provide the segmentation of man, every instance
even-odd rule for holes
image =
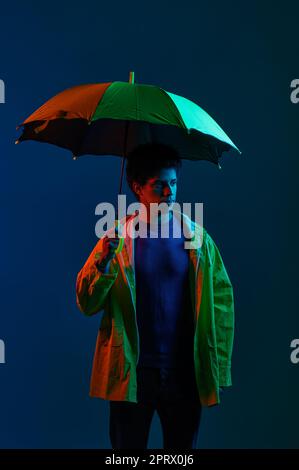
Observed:
[[[128,184],[145,210],[141,215],[136,213],[121,222],[125,228],[124,245],[119,254],[115,253],[119,239],[111,236],[111,230],[98,242],[78,275],[76,289],[78,307],[88,316],[105,309],[98,335],[92,370],[90,395],[110,400],[110,437],[113,449],[130,448],[146,448],[153,414],[157,411],[162,425],[164,449],[191,449],[196,447],[202,407],[219,404],[219,389],[231,385],[231,359],[234,331],[234,313],[233,290],[218,249],[206,230],[202,229],[202,245],[185,250],[185,241],[191,236],[199,233],[200,227],[184,214],[171,210],[176,198],[177,184],[181,163],[177,152],[170,147],[159,144],[148,144],[138,147],[129,155],[126,170]],[[150,209],[153,203],[166,203],[170,210],[152,215]],[[161,236],[164,224],[169,225],[169,238]],[[134,238],[137,229],[147,236]]]

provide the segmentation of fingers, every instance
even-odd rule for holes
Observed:
[[[115,251],[117,249],[119,242],[119,240],[115,241],[110,242],[108,246],[110,252],[111,251]]]
[[[119,239],[106,237],[104,241],[104,250],[107,250],[110,255],[116,251],[118,247],[119,243]]]
[[[108,236],[110,235],[105,235],[103,242],[103,254],[105,258],[110,258],[108,259],[114,258],[116,250],[118,249],[120,241],[120,239],[118,235],[119,231],[117,225],[115,228],[115,236],[113,237]]]
[[[119,242],[119,238],[112,238],[106,237],[104,241],[105,245],[112,245],[116,244],[116,246]]]

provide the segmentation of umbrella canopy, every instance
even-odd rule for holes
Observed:
[[[191,100],[169,92],[157,86],[134,83],[134,72],[130,72],[129,83],[120,81],[74,86],[58,94],[46,102],[16,128],[23,127],[23,131],[16,144],[26,140],[32,140],[53,144],[71,151],[74,159],[86,154],[97,155],[114,155],[123,157],[120,177],[119,194],[121,194],[125,157],[138,145],[149,143],[160,143],[173,146],[182,158],[192,160],[206,160],[219,165],[219,159],[224,151],[234,149],[241,153],[228,136],[210,115]],[[117,251],[121,250],[124,242],[121,238]]]
[[[70,150],[75,159],[83,155],[116,155],[124,157],[138,145],[151,142],[168,144],[176,148],[182,158],[192,160],[206,160],[218,164],[222,153],[232,148],[241,153],[233,142],[212,117],[199,106],[186,98],[169,92],[157,86],[134,83],[134,72],[130,72],[130,82],[119,81],[75,86],[61,92],[46,102],[16,128],[23,126],[23,132],[16,143],[26,140],[31,140],[50,143]]]

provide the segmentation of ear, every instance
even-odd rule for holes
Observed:
[[[141,185],[139,183],[134,181],[132,184],[133,191],[139,196],[141,191]]]

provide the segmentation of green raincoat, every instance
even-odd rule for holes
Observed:
[[[96,266],[96,255],[102,252],[103,237],[97,243],[77,277],[76,290],[76,298],[78,307],[85,315],[90,316],[104,310],[98,334],[94,356],[90,387],[90,396],[111,400],[137,402],[137,389],[136,370],[139,354],[139,337],[136,316],[136,297],[134,267],[134,229],[138,215],[134,214],[121,221],[121,227],[125,227],[124,244],[122,249],[111,262],[108,274],[100,273]],[[203,406],[211,406],[220,403],[219,388],[231,386],[231,361],[234,333],[234,310],[233,289],[217,246],[205,229],[180,212],[172,211],[176,217],[181,217],[184,225],[184,234],[193,232],[201,237],[201,246],[189,249],[189,277],[195,330],[194,339],[194,366],[199,398]]]

